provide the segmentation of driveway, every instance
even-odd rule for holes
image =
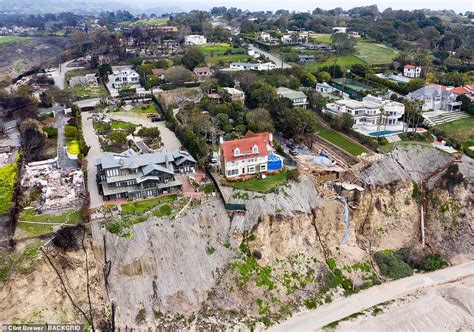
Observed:
[[[60,64],[58,68],[52,73],[52,78],[54,79],[55,85],[59,87],[62,91],[65,87],[65,75],[67,72],[72,70],[84,68],[85,67],[68,67],[69,64],[75,61],[76,60],[71,60]]]
[[[56,109],[55,113],[56,119],[56,128],[58,129],[57,150],[58,161],[59,167],[64,168],[78,168],[78,164],[76,160],[70,159],[67,154],[67,150],[65,134],[65,125],[67,125],[66,119],[64,115],[64,109]]]
[[[376,286],[346,298],[341,298],[319,308],[299,315],[271,328],[270,331],[276,332],[299,331],[315,331],[320,329],[328,324],[387,301],[398,298],[423,288],[445,283],[469,276],[474,275],[474,260],[463,264],[428,273],[420,274]]]
[[[108,113],[107,115],[110,119],[128,122],[138,125],[149,128],[155,127],[159,129],[161,137],[163,144],[162,150],[169,150],[167,151],[177,150],[181,149],[181,144],[174,133],[169,129],[166,126],[164,121],[157,122],[153,122],[149,119],[144,116],[140,116],[133,113],[128,114],[123,112],[119,113]]]
[[[102,206],[104,202],[102,197],[99,193],[99,191],[96,180],[97,173],[97,169],[94,165],[94,160],[100,158],[103,154],[99,143],[98,138],[93,128],[92,119],[92,114],[88,112],[81,112],[82,124],[82,128],[84,137],[86,142],[90,147],[90,149],[86,157],[87,163],[87,171],[88,175],[87,182],[87,186],[90,196],[90,208],[96,208]]]
[[[274,55],[259,48],[258,48],[254,45],[249,45],[249,50],[253,50],[255,52],[263,55],[267,58],[269,59],[279,67],[284,69],[288,69],[293,67],[290,64],[283,62],[284,61],[280,58]]]

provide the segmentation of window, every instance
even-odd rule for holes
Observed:
[[[233,170],[228,170],[227,172],[227,176],[231,176],[239,174],[238,173],[238,169],[231,169]]]
[[[264,164],[260,165],[260,171],[266,171],[266,166],[267,165]]]
[[[239,148],[235,148],[234,151],[234,156],[239,156],[240,154],[240,149]]]
[[[249,167],[248,168],[248,173],[255,173],[255,166],[251,166]]]
[[[258,153],[259,152],[258,147],[257,145],[254,145],[252,149],[253,153]]]

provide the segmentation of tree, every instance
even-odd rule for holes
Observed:
[[[78,132],[77,128],[71,125],[67,125],[66,127],[65,125],[65,136],[69,138],[77,138],[78,136]]]
[[[52,107],[53,105],[53,99],[51,95],[45,91],[43,91],[40,95],[40,106],[45,108]]]
[[[248,123],[249,127],[258,132],[267,131],[274,132],[274,126],[273,121],[271,115],[267,109],[261,108],[256,109],[252,110],[246,114],[246,119]]]
[[[113,72],[111,67],[110,64],[106,63],[99,66],[97,72],[97,77],[98,77],[100,81],[105,83],[108,82],[108,75],[112,74]]]
[[[183,56],[181,61],[184,66],[185,67],[190,70],[192,70],[199,65],[204,63],[205,61],[205,57],[203,52],[197,48],[195,47],[191,47],[186,50],[186,51]]]
[[[307,109],[301,108],[296,108],[287,111],[286,117],[287,115],[286,121],[287,119],[289,125],[289,129],[295,139],[300,140],[304,140],[305,134],[311,133],[315,131],[317,127],[318,122],[315,114],[311,111]]]
[[[318,79],[318,81],[321,82],[327,82],[331,80],[331,78],[332,78],[330,73],[326,71],[321,71],[317,73]]]
[[[42,127],[39,121],[29,118],[20,123],[20,128],[22,147],[27,161],[31,161],[35,160],[38,156],[42,148],[45,144],[47,139],[47,135],[42,129]]]
[[[353,66],[352,64],[351,70],[353,73],[357,75],[365,78],[367,74],[370,70],[368,66],[363,64],[354,64]]]
[[[215,80],[216,78],[218,83],[218,84],[223,87],[234,87],[235,85],[233,78],[228,74],[221,72],[219,72],[214,75]]]
[[[275,88],[266,83],[262,83],[260,86],[252,91],[246,100],[250,107],[264,107],[270,104],[274,100],[278,98],[277,93]]]
[[[458,101],[462,102],[461,106],[461,110],[464,112],[466,112],[472,115],[474,115],[474,104],[468,96],[464,95],[461,95],[456,98],[456,101]]]
[[[352,52],[354,52],[356,43],[355,39],[353,37],[349,37],[347,34],[343,33],[336,33],[331,36],[331,38],[332,42],[338,54],[348,54]]]
[[[166,70],[164,74],[166,80],[174,84],[179,85],[183,85],[185,82],[189,82],[194,80],[194,76],[192,72],[184,67],[182,66],[175,66]]]
[[[309,103],[310,103],[311,108],[317,111],[321,111],[325,107],[327,102],[325,97],[317,91],[312,90],[307,93]]]
[[[334,127],[340,131],[347,130],[351,129],[354,123],[354,121],[351,115],[347,113],[343,113],[334,117],[333,122]]]
[[[127,134],[126,132],[118,131],[113,131],[108,134],[108,138],[113,142],[117,144],[122,144],[126,143],[127,139]]]

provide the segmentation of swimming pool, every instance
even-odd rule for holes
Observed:
[[[391,135],[401,133],[404,131],[400,130],[392,131],[384,130],[386,131],[382,131],[369,133],[369,136],[374,137],[382,137]]]

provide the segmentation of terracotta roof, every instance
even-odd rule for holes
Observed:
[[[471,92],[470,91],[464,87],[456,87],[452,89],[451,88],[450,92],[457,95],[467,94]]]
[[[412,69],[416,69],[416,66],[412,65],[408,65],[408,64],[403,67],[405,68]]]
[[[245,159],[256,157],[261,157],[268,156],[267,145],[269,142],[269,133],[265,132],[256,134],[249,132],[242,138],[223,142],[220,148],[226,162]],[[239,148],[241,154],[237,156],[234,155],[235,148]],[[254,145],[258,147],[258,153],[253,153],[253,149]]]

